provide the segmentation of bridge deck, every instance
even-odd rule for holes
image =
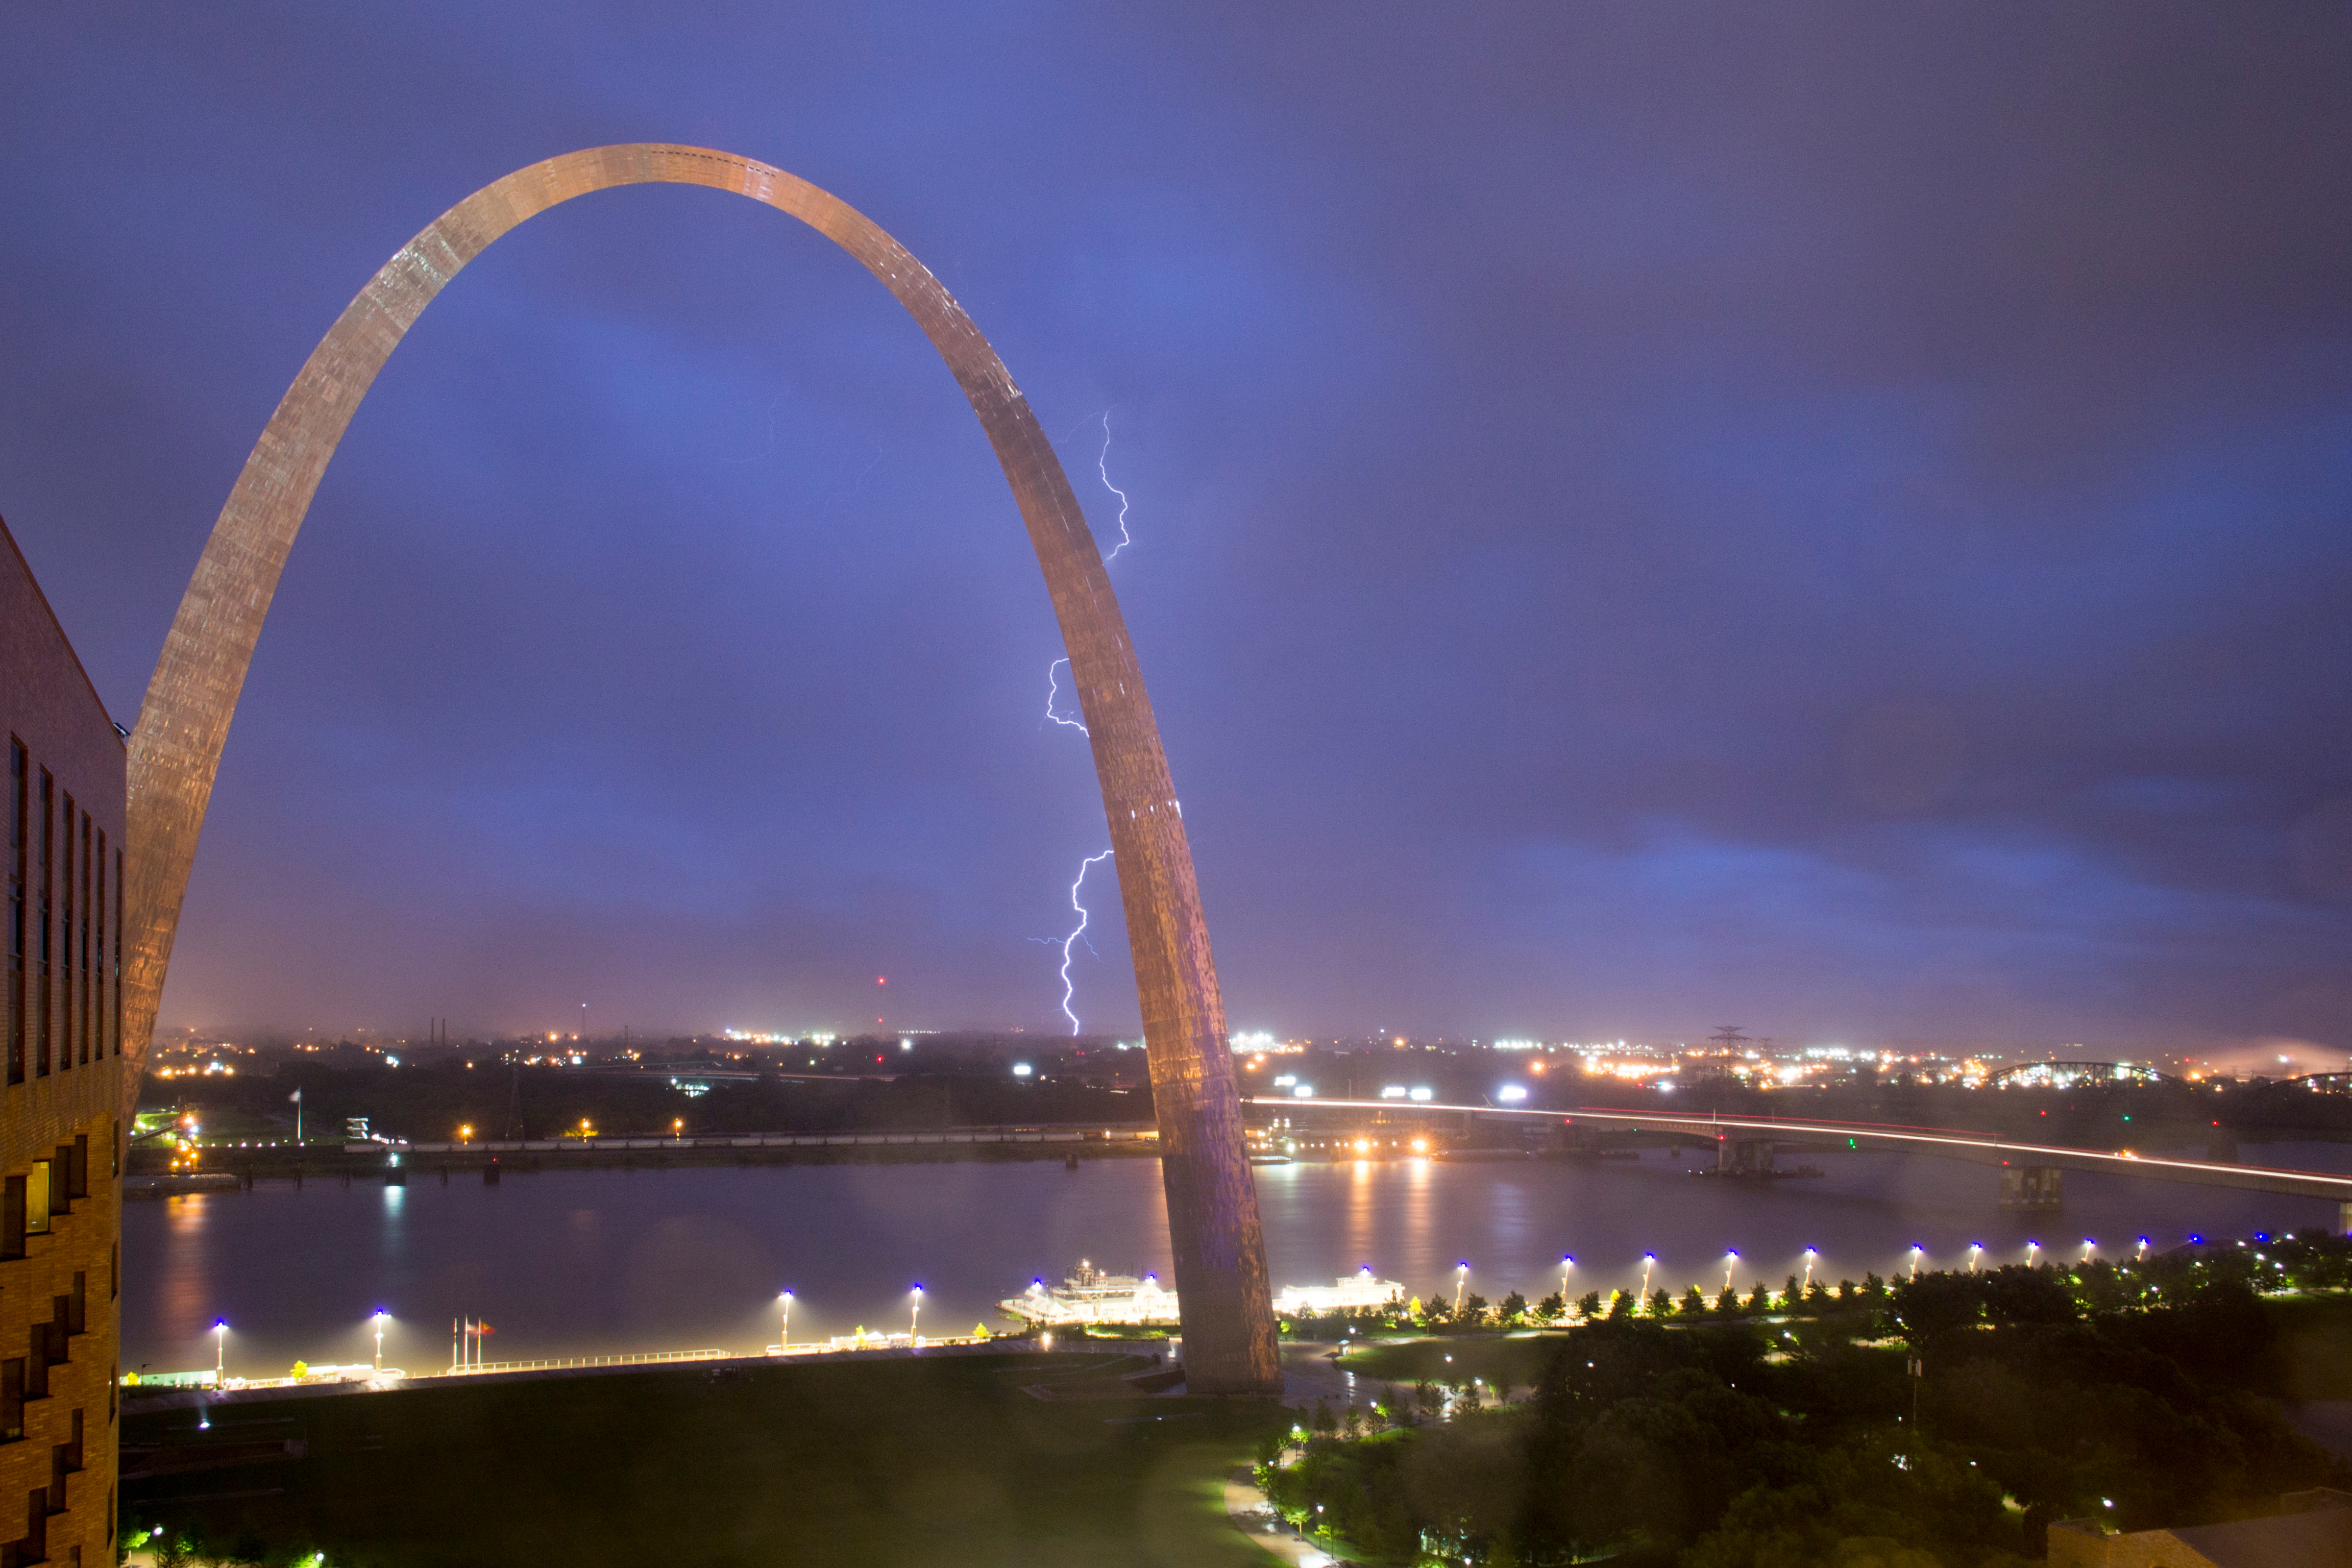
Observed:
[[[1685,1136],[1694,1140],[1769,1139],[1813,1142],[1839,1141],[1994,1166],[2056,1168],[2352,1202],[2352,1176],[2142,1155],[2130,1151],[2094,1151],[2015,1141],[1990,1132],[1849,1122],[1578,1109],[1568,1112],[1423,1102],[1402,1105],[1393,1100],[1289,1100],[1258,1097],[1251,1103],[1293,1109],[1371,1110],[1394,1114],[1455,1113],[1481,1120],[1556,1122],[1568,1127],[1613,1127]]]

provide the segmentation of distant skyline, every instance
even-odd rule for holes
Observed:
[[[1125,491],[1130,543],[1110,568],[1158,705],[1236,1029],[1698,1039],[1728,1016],[1780,1038],[2076,1042],[2156,1050],[2352,1033],[2352,18],[2339,8],[1746,12],[1223,10],[779,8],[705,23],[614,7],[424,7],[381,15],[257,5],[235,26],[144,7],[16,14],[0,65],[0,508],[118,721],[131,723],[165,626],[236,470],[308,350],[372,271],[440,209],[518,163],[608,141],[692,141],[764,159],[840,193],[929,260],[1020,377],[1108,548]],[[1055,628],[986,446],[915,329],[854,266],[779,218],[700,192],[612,192],[534,222],[469,268],[391,363],[322,486],[247,685],[183,924],[163,1026],[552,1029],[579,1008],[664,1029],[854,1021],[1057,1033],[1071,877],[1108,842],[1082,738],[1045,717]],[[1088,1030],[1136,1029],[1124,932],[1106,879],[1071,970]]]

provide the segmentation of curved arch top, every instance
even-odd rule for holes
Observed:
[[[879,279],[928,336],[968,398],[1003,468],[1045,575],[1085,716],[1116,857],[1150,1063],[1190,1384],[1197,1392],[1278,1392],[1280,1377],[1264,1249],[1220,994],[1188,842],[1141,674],[1090,529],[1026,400],[968,315],[926,268],[885,231],[835,196],[782,171],[737,155],[676,144],[628,144],[581,151],[520,169],[460,202],[401,248],[341,313],[283,397],[230,492],[169,633],[129,747],[126,1018],[132,1094],[142,1070],[197,843],[235,708],[285,562],[328,463],[378,372],[426,306],[466,264],[521,221],[589,192],[646,183],[699,185],[743,195],[799,219],[834,241]]]

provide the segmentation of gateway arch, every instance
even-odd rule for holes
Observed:
[[[522,220],[588,192],[651,182],[698,185],[744,195],[805,222],[864,264],[915,319],[965,393],[1003,467],[1044,573],[1082,705],[1113,844],[1147,1039],[1190,1386],[1201,1393],[1276,1393],[1281,1386],[1268,1279],[1223,1012],[1188,842],[1139,668],[1091,531],[1034,413],[991,346],[941,284],[887,232],[831,195],[775,168],[724,153],[674,144],[629,144],[581,151],[518,170],[457,204],[404,247],[347,307],[281,400],[232,489],[172,626],[129,746],[126,1025],[132,1086],[142,1070],[190,872],[233,713],[286,559],[328,463],[376,374],[425,308],[461,268]]]

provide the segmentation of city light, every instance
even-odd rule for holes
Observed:
[[[216,1362],[215,1388],[222,1386],[225,1381],[225,1337],[227,1326],[225,1320],[218,1320],[214,1327],[216,1342]]]
[[[2138,1238],[2137,1260],[2145,1260],[2150,1243],[2150,1239],[2145,1236]]]
[[[1735,1249],[1726,1253],[1726,1274],[1724,1289],[1728,1292],[1733,1287],[1733,1273],[1739,1256]]]
[[[1969,1270],[1972,1275],[1979,1271],[1980,1257],[1983,1250],[1983,1243],[1971,1243],[1969,1253]]]
[[[789,1321],[793,1300],[793,1292],[786,1289],[781,1294],[780,1349],[789,1345]]]
[[[1499,1100],[1508,1103],[1523,1102],[1527,1100],[1528,1091],[1524,1086],[1513,1083],[1502,1085],[1497,1090],[1496,1097]]]
[[[1643,1258],[1643,1277],[1641,1289],[1642,1300],[1646,1302],[1650,1292],[1652,1274],[1655,1261],[1654,1254],[1645,1253]]]
[[[383,1345],[386,1324],[389,1320],[387,1312],[380,1309],[373,1314],[373,1321],[375,1347],[374,1352],[373,1369],[380,1373],[383,1367]]]
[[[2026,1252],[2026,1262],[2028,1267],[2033,1267],[2039,1247],[2038,1241],[2029,1240]]]
[[[1411,1089],[1408,1097],[1410,1100],[1417,1102],[1427,1102],[1433,1099],[1433,1089],[1424,1086],[1417,1086]]]
[[[1810,1291],[1817,1256],[1816,1249],[1809,1247],[1805,1250],[1803,1255],[1805,1262],[1803,1282],[1803,1288]]]
[[[1013,1065],[1012,1073],[1015,1078],[1026,1079],[1032,1076],[1033,1070],[1031,1064],[1024,1062],[1017,1062]]]
[[[1455,1306],[1457,1315],[1461,1309],[1469,1265],[1466,1259],[1458,1265]]]
[[[923,1288],[919,1283],[913,1286],[910,1294],[910,1321],[909,1340],[911,1345],[919,1346],[919,1323],[923,1293]]]
[[[1910,1248],[1909,1260],[1909,1278],[1914,1280],[1917,1279],[1923,1249],[1921,1246],[1916,1244]]]

